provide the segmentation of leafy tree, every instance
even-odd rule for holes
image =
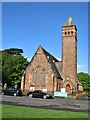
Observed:
[[[16,54],[12,54],[8,52],[6,50],[2,52],[2,80],[3,86],[6,82],[8,86],[15,86],[16,84],[20,86],[21,78],[22,75],[28,63],[27,58],[24,58],[22,55],[18,54],[14,53]]]
[[[90,75],[86,73],[81,72],[77,74],[78,79],[82,84],[84,88],[84,90],[90,90]]]
[[[11,49],[6,49],[2,51],[4,52],[8,52],[6,53],[12,54],[21,55],[22,52],[23,54],[23,50],[21,49],[13,48],[9,48]]]

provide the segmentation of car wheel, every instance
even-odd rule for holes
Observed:
[[[29,98],[32,98],[32,94],[29,94]]]
[[[45,95],[42,97],[45,99],[48,97]]]
[[[14,97],[15,96],[18,94],[14,93]]]

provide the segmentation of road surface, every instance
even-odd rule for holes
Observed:
[[[20,97],[10,96],[4,95],[0,95],[0,102],[4,103],[17,105],[31,107],[46,108],[51,109],[64,110],[79,111],[83,111],[88,112],[89,106],[88,108],[89,104],[88,105],[89,101],[87,99],[83,100],[78,100],[67,98],[58,98],[50,99],[34,98],[30,98],[27,96]]]

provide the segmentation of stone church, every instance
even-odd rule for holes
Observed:
[[[56,58],[47,51],[41,46],[39,46],[33,57],[27,67],[22,76],[21,85],[21,90],[29,91],[40,90],[41,90],[52,93],[55,91],[61,91],[61,88],[65,88],[65,90],[68,94],[72,94],[73,90],[74,91],[82,90],[82,86],[80,82],[77,79],[77,30],[76,26],[73,21],[71,17],[69,17],[62,27],[62,61],[57,60]]]

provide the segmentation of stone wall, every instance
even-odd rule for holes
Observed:
[[[54,76],[54,82],[53,84],[53,80],[52,76],[53,70],[52,71],[51,66],[48,61],[41,47],[39,47],[39,48],[36,52],[30,63],[27,67],[25,72],[25,79],[24,77],[23,75],[22,78],[21,89],[23,89],[24,78],[25,80],[25,89],[26,91],[30,90],[30,86],[34,86],[36,90],[37,90],[47,89],[48,91],[49,92],[56,91],[57,78]],[[44,69],[46,73],[46,82],[44,85],[42,82],[42,73]],[[40,68],[40,84],[37,84],[37,72],[39,66]],[[34,81],[32,84],[32,72],[34,69]]]
[[[71,89],[73,88],[77,88],[77,33],[76,28],[73,24],[73,26],[67,26],[62,28],[62,68],[63,82],[63,84],[64,82],[63,87],[67,87],[65,85],[67,84],[65,83],[70,84]]]

